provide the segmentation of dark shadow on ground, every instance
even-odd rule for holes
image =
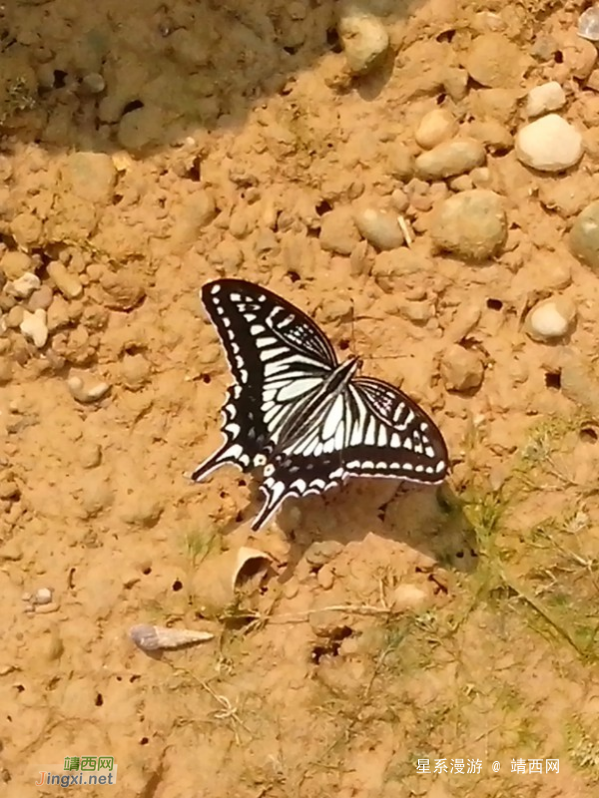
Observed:
[[[172,144],[198,131],[240,127],[250,110],[270,95],[289,95],[298,76],[328,54],[342,52],[336,30],[339,7],[337,0],[229,0],[99,0],[93,4],[84,0],[12,0],[0,6],[0,133],[53,148],[109,152],[117,147],[146,154]],[[391,21],[405,19],[425,0],[363,0],[362,4]],[[376,91],[377,78],[371,78],[362,86],[359,79],[347,86],[366,95]],[[381,68],[380,82],[393,66],[393,58]]]

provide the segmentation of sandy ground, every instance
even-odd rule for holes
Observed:
[[[0,7],[0,265],[10,283],[28,270],[41,280],[28,299],[2,291],[3,332],[0,336],[0,567],[2,646],[0,657],[0,794],[22,798],[53,794],[59,788],[33,785],[44,765],[83,755],[114,756],[120,798],[317,798],[596,796],[599,761],[597,663],[598,450],[595,414],[559,390],[562,344],[570,344],[588,364],[597,355],[597,277],[570,254],[566,235],[576,213],[599,194],[596,184],[599,95],[586,86],[570,53],[582,2],[437,0],[372,3],[391,39],[387,59],[365,78],[350,74],[335,31],[337,6],[328,0],[253,2],[11,0]],[[355,481],[322,497],[288,503],[270,528],[252,537],[248,523],[255,510],[255,481],[227,468],[197,487],[183,476],[219,443],[219,411],[230,379],[219,344],[198,303],[199,286],[220,274],[259,281],[312,314],[338,348],[362,355],[366,372],[402,386],[436,417],[452,451],[452,477],[440,491],[406,491],[393,484]],[[475,264],[434,251],[429,230],[437,202],[473,182],[421,181],[402,173],[406,153],[419,154],[414,133],[425,113],[440,107],[450,110],[464,132],[489,118],[502,128],[486,146],[487,181],[505,202],[509,237],[496,256]],[[534,173],[517,162],[512,146],[527,89],[555,78],[567,88],[566,118],[584,131],[587,153],[577,167],[558,177]],[[334,251],[321,245],[326,215],[364,201],[383,211],[399,207],[413,231],[413,246],[378,253],[342,224]],[[521,324],[528,307],[556,293],[567,295],[578,313],[570,335],[553,346],[532,341]],[[140,622],[212,631],[214,640],[196,648],[150,657],[134,647],[126,632]],[[470,81],[464,67],[478,37],[493,31],[518,45],[523,63],[499,65],[496,87]],[[230,589],[233,554],[243,545],[265,551],[272,563]],[[37,308],[47,312],[48,339],[37,346],[20,326]],[[53,603],[33,608],[24,596],[51,587]],[[419,772],[418,760],[443,760],[449,773]],[[468,390],[450,390],[456,382],[481,370]],[[559,772],[546,773],[546,759],[559,760]]]

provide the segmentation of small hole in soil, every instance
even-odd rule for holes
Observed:
[[[136,99],[126,104],[123,110],[122,114],[123,116],[135,110],[140,109],[144,107],[144,103],[140,100]]]
[[[182,582],[178,579],[173,583],[172,587],[172,591],[176,592],[180,591],[183,587],[183,586]]]
[[[242,523],[244,519],[243,518],[243,514],[241,511],[237,513],[235,517],[235,522],[238,523]]]
[[[225,491],[221,491],[219,494],[220,498],[223,499],[227,498],[228,496],[228,495]]]
[[[98,693],[96,697],[95,704],[98,707],[102,706],[104,702],[103,699],[103,697],[101,693]]]
[[[561,389],[561,374],[558,372],[545,372],[545,383],[547,388],[554,389]]]
[[[437,96],[436,101],[437,105],[441,105],[445,102],[446,96],[445,92],[442,92]]]
[[[488,298],[486,304],[489,309],[497,311],[501,310],[503,307],[503,302],[500,300],[492,298]]]
[[[193,159],[193,161],[191,165],[185,174],[187,178],[195,182],[200,182],[201,178],[201,160],[199,156]]]
[[[138,674],[134,674],[129,678],[129,682],[132,683],[133,683],[139,680],[142,677]]]
[[[66,84],[66,80],[68,73],[62,70],[54,70],[54,88],[63,88]]]
[[[202,375],[202,381],[206,384],[210,384],[212,380],[211,381],[211,376],[207,374],[203,374],[205,375]]]
[[[300,276],[297,272],[293,271],[289,271],[287,274],[293,284],[294,283],[300,281]]]
[[[124,199],[123,195],[118,193],[114,193],[112,200],[112,204],[116,206],[117,205]]]
[[[436,40],[439,42],[446,42],[451,43],[454,37],[456,32],[454,29],[449,29],[451,30],[444,31],[437,35]]]
[[[21,693],[25,691],[25,687],[23,685],[19,684],[20,685],[16,685],[16,688],[19,693]]]
[[[142,574],[145,575],[150,575],[152,572],[152,568],[148,566],[142,569]]]
[[[247,484],[246,480],[242,478],[238,479],[238,485],[241,487],[245,487]]]
[[[463,551],[460,551],[456,552],[456,557],[460,559],[461,559],[464,557],[464,553]]]
[[[328,640],[314,647],[311,653],[311,660],[317,665],[324,656],[337,656],[343,640],[351,636],[353,632],[351,628],[347,626],[342,626],[333,630]]]
[[[563,55],[562,51],[558,50],[557,50],[554,55],[554,59],[557,64],[559,64],[563,63]]]
[[[591,427],[584,427],[580,429],[579,434],[580,440],[587,443],[596,443],[599,438],[597,431]]]
[[[343,49],[337,30],[333,27],[326,30],[326,40],[328,45],[332,52],[337,53],[341,53]]]
[[[300,45],[296,45],[292,46],[284,46],[283,49],[287,54],[293,55],[297,53],[300,48]]]
[[[142,737],[140,741],[140,745],[146,745],[149,743],[149,739],[146,737]]]
[[[332,207],[327,200],[323,200],[316,205],[316,211],[318,215],[322,215],[331,211]]]
[[[342,339],[339,343],[339,348],[340,350],[345,351],[349,349],[350,348],[350,344],[349,340],[345,339]]]

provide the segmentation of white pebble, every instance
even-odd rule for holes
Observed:
[[[562,337],[568,333],[576,315],[576,311],[572,302],[564,297],[555,297],[540,302],[532,308],[526,319],[525,328],[530,337],[537,341],[544,341],[557,339]]]
[[[599,42],[599,7],[594,5],[584,11],[579,18],[578,29],[578,35],[583,38],[593,42]]]
[[[90,387],[86,387],[82,379],[77,376],[72,376],[67,379],[67,386],[72,396],[79,402],[85,404],[92,403],[101,399],[110,391],[110,385],[105,382],[100,382]]]
[[[24,274],[12,282],[8,284],[6,288],[8,292],[19,298],[28,299],[34,291],[38,290],[41,286],[41,281],[33,272],[25,272]]]
[[[53,600],[53,590],[50,588],[39,588],[35,593],[31,599],[33,604],[37,606],[45,605],[50,604]]]
[[[377,18],[359,9],[350,7],[342,16],[338,25],[338,31],[343,47],[348,66],[351,72],[355,74],[366,73],[376,65],[388,49],[389,45],[389,36],[382,22]]]
[[[392,250],[404,244],[404,236],[395,215],[384,213],[372,208],[365,208],[356,212],[354,218],[357,229],[365,239],[379,250]]]
[[[518,131],[515,141],[515,149],[518,159],[526,165],[540,171],[549,172],[558,172],[566,170],[576,164],[583,155],[583,140],[581,135],[573,126],[556,114],[549,114],[525,126]]]
[[[526,113],[528,117],[536,117],[549,112],[561,109],[566,103],[566,95],[560,84],[556,81],[551,81],[532,88],[528,94],[526,108]]]
[[[46,343],[48,338],[47,315],[45,310],[41,309],[37,309],[32,313],[26,310],[23,311],[23,319],[19,326],[21,333],[27,338],[32,341],[37,348],[42,348]]]

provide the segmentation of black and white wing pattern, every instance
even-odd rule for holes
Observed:
[[[260,488],[266,499],[252,526],[254,530],[266,524],[286,497],[320,493],[352,476],[384,477],[438,485],[446,477],[449,461],[446,445],[438,428],[420,407],[404,393],[383,381],[353,376],[361,364],[355,357],[339,365],[329,340],[308,316],[272,292],[244,280],[224,279],[207,284],[202,291],[203,302],[222,339],[235,381],[224,407],[224,445],[193,472],[192,477],[197,482],[225,463],[232,463],[246,471],[262,466],[264,478]]]

